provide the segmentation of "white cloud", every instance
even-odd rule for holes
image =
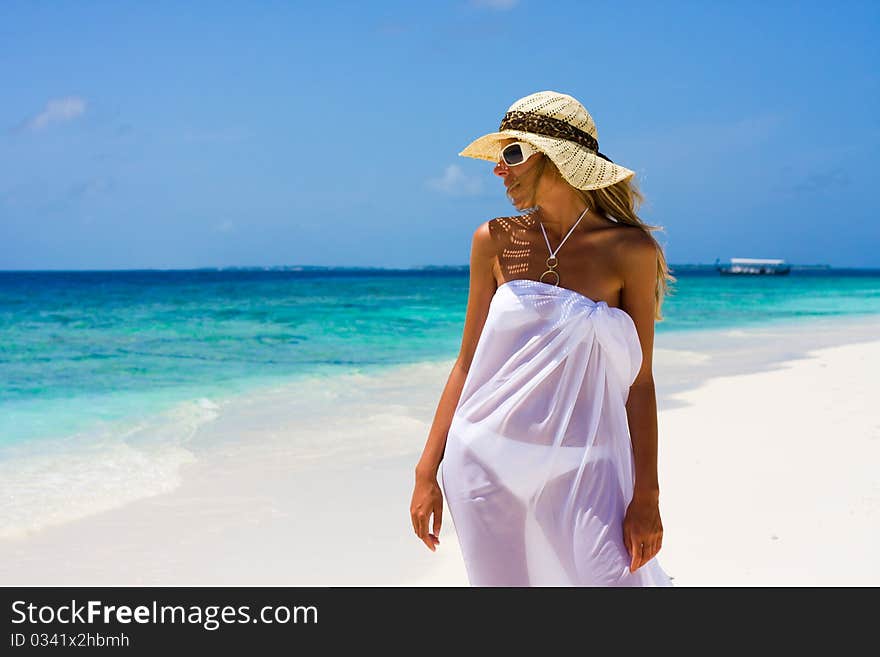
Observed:
[[[24,129],[29,130],[40,130],[52,123],[69,121],[83,114],[86,108],[86,102],[83,98],[75,96],[70,96],[62,98],[52,99],[47,102],[43,111],[36,115],[25,120],[23,124]]]
[[[482,190],[482,185],[480,180],[467,177],[458,165],[452,164],[447,167],[441,177],[427,180],[427,185],[434,190],[447,194],[458,196],[467,196],[480,194]]]
[[[214,227],[215,230],[222,233],[226,233],[230,232],[235,228],[234,223],[230,220],[225,220],[217,224]]]
[[[518,4],[518,0],[472,0],[472,4],[476,6],[499,10],[508,10],[513,8]]]

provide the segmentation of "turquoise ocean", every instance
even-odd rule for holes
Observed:
[[[173,488],[180,465],[194,458],[185,441],[221,412],[223,401],[302,381],[330,389],[354,376],[380,375],[396,366],[453,360],[458,353],[467,300],[468,272],[466,267],[408,270],[299,268],[112,271],[0,272],[0,482],[6,506],[1,519],[5,528],[30,528]],[[880,270],[854,269],[794,268],[789,276],[721,276],[710,266],[671,266],[677,279],[663,305],[665,320],[656,324],[657,334],[807,321],[821,318],[880,314]],[[72,491],[78,491],[78,511],[67,507]]]
[[[0,446],[81,432],[96,422],[153,412],[183,400],[233,394],[307,374],[328,376],[353,370],[366,373],[398,364],[455,358],[459,347],[467,297],[468,275],[466,267],[423,270],[193,270],[0,272]],[[677,279],[663,305],[665,320],[656,324],[656,333],[738,327],[771,322],[805,322],[817,317],[880,314],[880,269],[795,269],[789,276],[721,276],[710,267],[690,267],[672,269]]]

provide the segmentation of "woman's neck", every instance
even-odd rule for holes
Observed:
[[[568,234],[574,224],[580,219],[578,230],[595,223],[595,214],[588,211],[581,219],[581,216],[587,207],[579,197],[575,199],[561,199],[555,202],[548,202],[540,203],[535,216],[543,225],[548,234],[560,239]]]

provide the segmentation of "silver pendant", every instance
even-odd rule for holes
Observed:
[[[551,284],[558,287],[560,281],[560,277],[558,273],[555,269],[558,264],[558,260],[555,256],[551,256],[546,259],[547,270],[541,274],[539,282]],[[552,275],[555,277],[555,281],[551,283],[544,281],[544,277],[548,275]]]

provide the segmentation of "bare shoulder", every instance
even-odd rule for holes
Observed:
[[[494,256],[496,248],[496,240],[495,236],[498,230],[496,225],[497,219],[491,219],[480,224],[475,230],[472,237],[472,260],[476,259],[484,264],[491,264],[491,260]]]
[[[471,293],[481,297],[491,290],[492,294],[497,286],[495,273],[497,256],[500,246],[503,242],[504,229],[500,223],[500,218],[495,218],[482,222],[473,232],[470,259],[471,281]]]
[[[653,384],[652,368],[656,301],[656,288],[658,272],[658,244],[651,234],[636,226],[627,226],[626,230],[621,230],[615,253],[621,279],[620,307],[632,318],[637,331],[643,357],[640,370],[632,385]]]
[[[493,218],[480,224],[476,229],[473,236],[472,257],[478,258],[482,263],[490,266],[491,270],[495,272],[497,257],[516,235],[521,235],[523,230],[527,230],[528,226],[523,223],[521,216],[503,216]]]
[[[616,261],[619,273],[626,287],[626,280],[646,271],[653,275],[656,271],[658,248],[656,240],[646,231],[638,226],[622,225],[615,231],[615,237],[613,242]]]
[[[473,233],[470,259],[469,288],[466,314],[459,357],[459,361],[468,369],[477,346],[480,335],[488,314],[489,306],[497,287],[494,272],[494,257],[496,252],[493,219],[479,225]]]
[[[491,244],[492,232],[493,228],[492,225],[497,219],[490,219],[479,224],[474,231],[473,237],[475,245],[479,245],[484,247]]]

